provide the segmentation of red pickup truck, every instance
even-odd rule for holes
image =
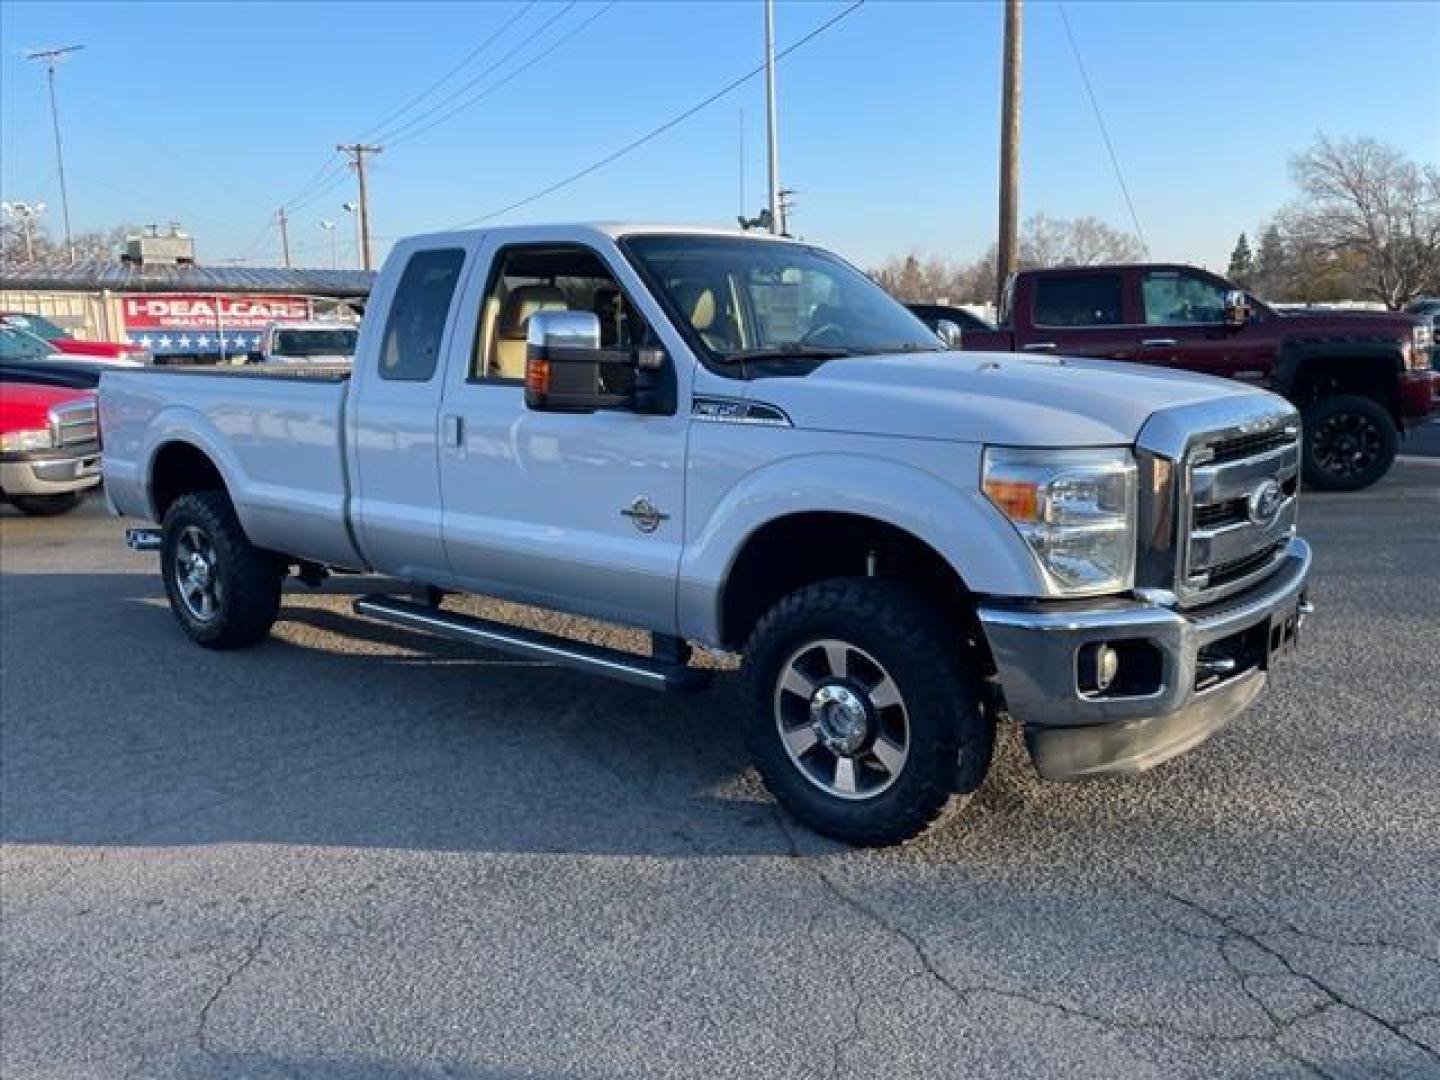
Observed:
[[[98,485],[101,478],[98,422],[95,391],[0,379],[0,499],[8,500],[25,514],[45,516],[66,512],[79,504],[85,491]]]
[[[963,329],[964,350],[1039,352],[1134,361],[1243,380],[1282,394],[1302,410],[1305,431],[1302,457],[1305,481],[1314,488],[1356,491],[1376,482],[1388,471],[1396,455],[1401,431],[1428,419],[1440,404],[1440,372],[1431,371],[1432,330],[1415,315],[1362,311],[1276,311],[1220,277],[1193,267],[1170,264],[1131,264],[1020,271],[1007,282],[996,330]]]
[[[95,359],[128,363],[149,363],[151,358],[145,349],[137,345],[103,341],[88,341],[76,338],[47,318],[26,312],[0,311],[0,325],[17,328],[45,341],[55,353]]]

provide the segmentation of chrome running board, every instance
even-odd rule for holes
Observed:
[[[447,638],[533,660],[564,665],[659,691],[688,692],[702,688],[709,683],[709,672],[673,662],[581,642],[562,637],[443,610],[425,604],[383,595],[360,596],[354,604],[355,613],[402,627],[428,632]]]

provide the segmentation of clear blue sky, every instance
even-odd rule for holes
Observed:
[[[279,236],[267,221],[334,157],[334,144],[365,136],[521,10],[522,4],[7,3],[0,7],[0,183],[5,198],[47,202],[51,232],[59,233],[59,201],[42,72],[22,58],[30,47],[85,43],[60,73],[60,102],[76,229],[177,219],[196,236],[201,259],[279,263]],[[1440,159],[1440,3],[1111,3],[1071,0],[1066,9],[1155,257],[1222,265],[1238,232],[1254,228],[1291,195],[1286,161],[1316,133],[1375,136],[1424,161]],[[1001,2],[885,3],[873,0],[780,64],[781,158],[783,181],[799,190],[795,230],[868,265],[905,251],[974,258],[995,234]],[[759,0],[729,3],[621,3],[480,102],[407,142],[381,132],[372,183],[374,232],[385,237],[449,226],[510,204],[606,155],[751,69],[762,56]],[[758,78],[627,157],[501,220],[640,219],[730,223],[741,208],[742,142],[747,206],[756,211],[764,200],[763,79]],[[1022,214],[1090,215],[1127,228],[1129,220],[1055,5],[1035,0],[1026,5]],[[600,9],[598,3],[536,3],[503,37],[405,116],[433,106],[559,15],[550,27],[455,102],[483,91]],[[303,262],[329,262],[321,218],[337,219],[342,243],[353,235],[341,202],[354,197],[353,179],[341,175],[316,199],[292,210],[291,242]],[[782,48],[847,5],[781,0],[776,35]]]

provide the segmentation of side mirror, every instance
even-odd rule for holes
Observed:
[[[527,348],[525,378],[525,400],[528,408],[540,411],[575,412],[591,412],[600,406],[600,325],[598,316],[591,312],[559,310],[543,310],[532,313],[527,324]]]
[[[660,347],[602,348],[599,316],[589,311],[542,310],[531,315],[527,324],[527,348],[524,397],[528,408],[539,411],[590,413],[600,409],[628,408],[641,413],[674,413],[674,379],[666,352]]]
[[[1227,326],[1234,328],[1246,325],[1249,320],[1251,311],[1246,294],[1240,290],[1230,290],[1225,293],[1224,308],[1224,321]]]
[[[936,321],[935,332],[947,349],[960,350],[962,346],[963,328],[953,320],[943,318]]]

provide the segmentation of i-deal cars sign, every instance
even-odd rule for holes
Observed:
[[[242,353],[259,347],[262,330],[272,321],[307,320],[313,316],[310,301],[303,297],[278,295],[266,296],[198,294],[190,293],[158,294],[124,294],[120,300],[126,335],[130,341],[158,355],[175,354]]]

